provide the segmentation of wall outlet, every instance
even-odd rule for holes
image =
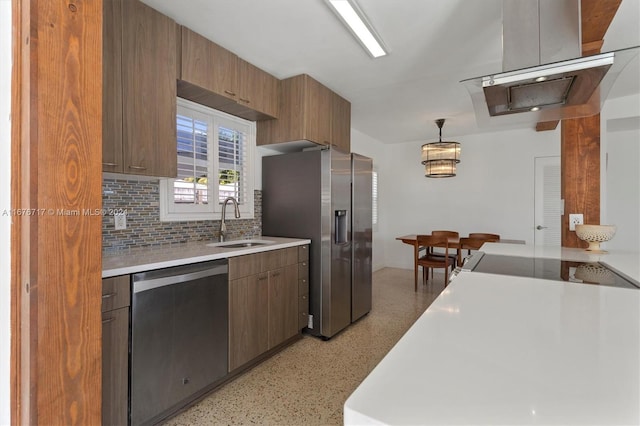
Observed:
[[[583,215],[584,214],[569,214],[569,230],[571,231],[575,231],[575,225],[580,225],[584,224]]]
[[[114,214],[115,228],[117,230],[122,230],[126,229],[126,214],[124,213],[116,213],[118,214]]]

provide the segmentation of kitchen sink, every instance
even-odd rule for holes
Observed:
[[[234,248],[245,248],[265,245],[272,244],[274,241],[264,240],[255,240],[237,240],[225,242],[220,242],[205,244],[209,247],[216,247],[229,249]]]

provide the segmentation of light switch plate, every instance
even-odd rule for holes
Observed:
[[[583,215],[584,214],[569,214],[569,230],[571,231],[575,231],[575,225],[580,225],[584,224]]]
[[[115,215],[114,213],[115,229],[118,230],[122,230],[126,229],[126,214],[124,213],[116,213]]]

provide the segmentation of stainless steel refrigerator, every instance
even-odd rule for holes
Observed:
[[[353,322],[365,315],[371,310],[372,293],[371,289],[372,271],[372,159],[360,155],[345,153],[335,149],[316,149],[300,152],[263,157],[262,164],[262,229],[264,235],[269,235],[311,239],[309,265],[309,311],[308,330],[311,334],[325,338],[330,338]]]

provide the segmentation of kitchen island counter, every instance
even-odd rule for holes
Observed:
[[[640,424],[640,291],[482,273],[461,273],[444,291],[346,401],[344,409],[345,424],[434,424]]]
[[[419,424],[423,425],[460,424],[640,424],[640,290],[474,272],[461,272],[345,402],[344,419],[346,425],[377,424]],[[481,250],[488,254],[557,259],[582,262],[602,262],[638,282],[638,255],[634,253],[591,254],[581,249],[555,248],[493,243],[486,243]]]
[[[269,241],[268,244],[237,248],[213,247],[207,246],[208,243],[213,243],[213,241],[203,241],[163,246],[152,246],[119,251],[103,254],[102,263],[103,268],[102,278],[135,273],[176,266],[256,253],[271,250],[293,247],[310,243],[310,239],[303,239],[263,236],[253,238],[250,240],[262,240]]]

